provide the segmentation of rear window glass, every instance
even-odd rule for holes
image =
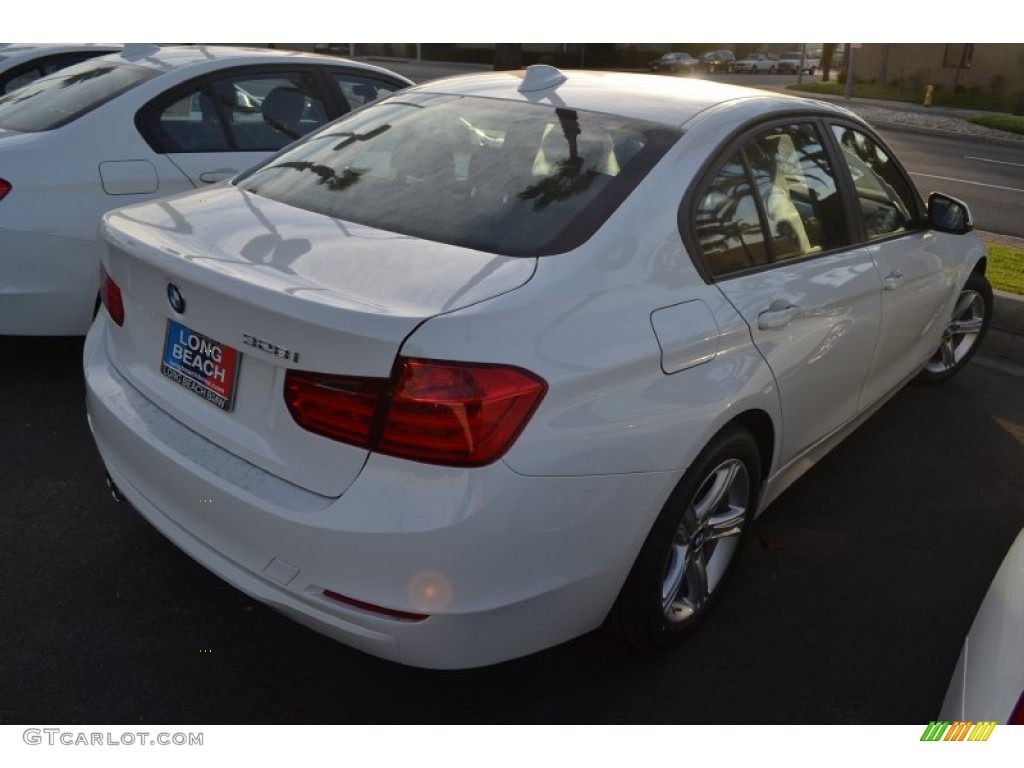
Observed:
[[[611,116],[553,107],[469,97],[407,94],[380,101],[324,128],[301,144],[247,174],[239,183],[243,189],[304,209],[398,233],[505,255],[541,255],[569,250],[592,235],[679,136],[678,131]]]
[[[159,74],[159,70],[152,68],[94,59],[62,70],[52,75],[35,81],[0,99],[0,128],[18,131],[33,132],[50,130],[66,124],[135,86]]]

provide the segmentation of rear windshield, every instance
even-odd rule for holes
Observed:
[[[0,98],[0,128],[26,132],[34,132],[50,130],[66,124],[135,86],[159,74],[157,69],[97,59],[92,59],[33,82]]]
[[[591,236],[680,135],[678,131],[606,115],[541,105],[505,102],[491,99],[423,94],[399,94],[333,123],[300,144],[245,175],[238,184],[241,188],[300,208],[389,231],[505,255],[542,255],[571,249]]]

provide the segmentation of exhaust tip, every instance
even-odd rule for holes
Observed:
[[[108,473],[105,476],[105,481],[112,496],[115,501],[121,503],[124,499],[124,498],[120,490]]]

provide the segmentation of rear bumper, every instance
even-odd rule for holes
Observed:
[[[106,320],[95,322],[85,344],[85,369],[89,422],[107,470],[127,500],[163,534],[194,559],[242,591],[322,633],[371,654],[414,666],[449,668],[481,666],[524,655],[561,642],[599,626],[611,606],[652,521],[679,476],[676,472],[544,479],[518,475],[501,462],[473,470],[428,466],[375,455],[341,498],[322,497],[281,480],[217,447],[159,410],[113,368],[106,351]],[[328,589],[366,603],[429,616],[420,622],[387,617],[330,600],[322,592]]]

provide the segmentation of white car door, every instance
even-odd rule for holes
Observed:
[[[952,298],[951,287],[955,285],[958,263],[950,249],[943,247],[940,234],[923,227],[911,183],[880,146],[870,137],[852,126],[835,124],[832,130],[840,146],[852,185],[861,233],[883,284],[882,301],[882,326],[878,346],[865,385],[862,405],[868,406],[897,386],[938,348]]]
[[[832,167],[814,124],[795,123],[765,128],[742,143],[698,194],[695,218],[698,243],[707,274],[748,323],[753,341],[775,375],[783,410],[782,465],[787,463],[814,443],[858,414],[863,381],[873,356],[880,328],[881,281],[867,249],[851,247],[851,236]]]

